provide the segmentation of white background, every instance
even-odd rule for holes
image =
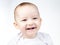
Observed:
[[[60,45],[60,0],[29,0],[29,2],[35,3],[38,7],[41,15],[42,21],[41,29],[38,31],[50,34],[51,37],[53,41],[54,45]],[[15,15],[13,13],[15,6],[21,2],[22,2],[22,0],[0,0],[0,45],[7,45],[8,42],[16,35],[18,35],[16,34],[20,31],[18,29],[17,31],[13,25],[14,19],[13,15]],[[27,1],[28,0],[23,0],[23,1]]]

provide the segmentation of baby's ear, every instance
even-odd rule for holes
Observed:
[[[42,18],[40,18],[40,24],[42,24]]]
[[[18,25],[15,21],[13,24],[14,25],[16,29],[18,29]]]
[[[42,18],[40,18],[41,23],[42,22]]]

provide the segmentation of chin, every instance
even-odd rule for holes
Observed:
[[[29,33],[26,34],[28,35],[35,35],[37,33],[33,32],[29,32]]]

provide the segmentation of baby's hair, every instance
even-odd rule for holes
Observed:
[[[18,5],[16,7],[14,11],[14,18],[16,21],[16,17],[15,13],[17,8],[20,7],[28,5],[34,6],[38,9],[36,5],[32,3],[28,2],[23,2]]]
[[[29,2],[23,2],[21,3],[17,6],[29,5],[35,5]]]
[[[34,4],[29,2],[24,2],[20,3],[20,4],[16,6],[15,11],[17,7],[22,6],[28,5],[32,5],[38,7]]]

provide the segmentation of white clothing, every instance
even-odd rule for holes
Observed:
[[[26,38],[20,37],[20,35],[17,36],[7,44],[10,45],[53,45],[52,42],[52,41],[49,35],[44,33],[39,32],[39,34],[38,32],[36,37],[32,39],[28,39]]]

